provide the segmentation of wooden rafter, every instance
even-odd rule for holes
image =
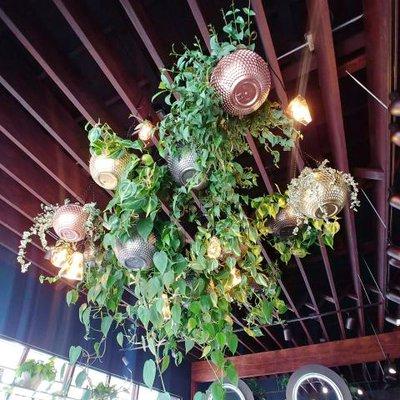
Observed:
[[[5,24],[15,37],[60,89],[68,99],[84,117],[88,121],[94,123],[99,120],[106,121],[117,130],[121,130],[122,127],[89,90],[84,81],[72,68],[69,61],[61,52],[57,51],[57,47],[43,30],[38,22],[26,13],[25,7],[22,6],[17,8],[14,1],[4,1],[0,7],[0,18]]]
[[[388,97],[391,87],[391,1],[368,0],[364,1],[367,71],[368,86],[376,96],[388,104]],[[371,159],[377,168],[383,172],[382,179],[375,182],[375,201],[377,212],[388,227],[388,197],[390,162],[390,144],[388,128],[389,113],[373,99],[369,98],[369,113],[370,139],[373,143],[371,155]],[[378,283],[382,292],[386,293],[387,273],[387,261],[386,250],[388,243],[388,232],[385,226],[377,218],[377,269]],[[381,305],[378,310],[378,316],[379,330],[382,331],[384,326],[385,306]]]
[[[149,118],[158,119],[147,96],[143,95],[142,91],[137,82],[126,70],[123,63],[118,55],[113,48],[108,42],[98,27],[94,26],[92,19],[88,19],[81,3],[72,0],[53,0],[53,2],[92,57],[128,108],[131,113],[135,115],[139,115],[144,118]]]
[[[327,0],[308,0],[307,2],[315,45],[315,51],[318,62],[318,72],[319,80],[329,134],[330,142],[332,147],[335,164],[341,171],[348,172],[349,168],[341,104],[335,55],[330,18],[329,6]],[[354,286],[358,299],[358,304],[360,307],[358,313],[360,334],[365,335],[365,324],[363,308],[363,299],[360,282],[360,270],[354,217],[354,213],[350,211],[349,206],[345,206],[344,212],[345,226]]]
[[[400,331],[394,331],[392,332],[378,335],[378,338],[374,336],[367,336],[307,346],[307,350],[301,347],[266,352],[232,357],[230,359],[236,367],[240,378],[256,377],[293,372],[298,368],[305,365],[318,363],[328,367],[332,367],[384,360],[388,357],[392,359],[400,357]],[[197,383],[214,381],[215,377],[214,373],[207,361],[198,361],[192,363],[192,382]]]

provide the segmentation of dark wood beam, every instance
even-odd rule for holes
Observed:
[[[133,26],[146,48],[158,69],[164,69],[166,68],[165,64],[168,58],[165,52],[158,35],[148,18],[144,8],[140,2],[133,0],[119,0]]]
[[[204,43],[207,47],[208,51],[211,51],[209,36],[209,31],[200,6],[197,0],[187,0],[193,16],[195,20],[200,32],[203,39]]]
[[[27,155],[61,186],[67,191],[72,198],[84,203],[87,196],[89,186],[92,185],[96,197],[105,198],[105,192],[94,186],[91,177],[65,153],[49,135],[26,113],[10,95],[7,95],[0,89],[0,102],[2,105],[0,109],[0,132],[4,135],[18,147]]]
[[[64,188],[60,187],[53,179],[44,175],[42,169],[37,165],[27,156],[3,135],[0,135],[0,169],[4,172],[20,185],[22,186],[34,196],[42,203],[50,203],[54,204],[63,202],[66,196],[66,192]]]
[[[309,364],[320,364],[329,367],[339,367],[339,366],[372,362],[384,360],[387,358],[394,359],[400,357],[400,330],[378,335],[378,338],[374,336],[368,336],[300,347],[231,357],[230,359],[236,367],[240,378],[258,377],[292,372],[302,366]],[[198,361],[192,363],[192,383],[209,382],[215,380],[215,374],[207,361]]]
[[[57,50],[57,46],[43,29],[38,21],[28,9],[26,2],[18,0],[20,6],[16,7],[16,0],[2,2],[0,10],[0,18],[5,24],[15,37],[60,89],[68,99],[82,115],[84,119],[93,123],[99,120],[108,122],[113,128],[122,132],[124,126],[119,122],[117,122],[113,115],[101,104],[90,90],[82,77],[72,68],[70,60],[62,53]]]
[[[389,103],[388,95],[391,89],[392,72],[391,63],[391,45],[392,13],[391,6],[393,2],[387,1],[370,0],[362,1],[364,5],[367,67],[367,80],[369,89],[385,103]],[[375,205],[378,213],[387,226],[389,219],[388,202],[390,178],[390,142],[388,129],[389,113],[374,100],[368,97],[371,150],[371,160],[384,174],[383,179],[375,183]],[[378,283],[382,292],[386,293],[387,273],[387,261],[386,250],[388,243],[388,231],[377,218],[377,271]],[[385,305],[381,305],[378,310],[378,330],[383,331],[384,323]]]
[[[95,25],[93,18],[89,19],[82,3],[72,0],[53,0],[53,2],[92,57],[124,102],[132,114],[147,118],[158,119],[152,107],[150,100],[144,95],[137,82],[124,66],[124,64],[111,44],[109,43],[99,27]]]
[[[377,181],[381,181],[385,179],[385,175],[384,171],[378,168],[365,168],[360,167],[352,169],[352,173],[356,178],[372,180]]]
[[[345,172],[349,172],[349,168],[340,95],[336,62],[331,27],[329,6],[327,0],[308,0],[307,3],[311,22],[312,32],[315,42],[315,52],[318,62],[318,72],[319,80],[329,135],[330,140],[333,151],[335,164],[337,168]],[[352,269],[353,282],[358,299],[359,310],[358,315],[360,332],[361,336],[365,334],[365,321],[363,309],[363,300],[360,282],[360,270],[354,216],[347,205],[344,210],[345,227],[349,252],[349,256]]]

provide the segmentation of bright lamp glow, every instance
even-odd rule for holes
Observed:
[[[322,389],[322,391],[324,394],[328,394],[329,391],[327,387],[324,386]]]
[[[304,125],[308,125],[312,120],[310,112],[309,107],[306,100],[301,95],[297,95],[294,99],[291,100],[286,109],[286,113],[292,118],[298,122]]]
[[[364,393],[362,389],[358,388],[357,390],[357,394],[359,395],[363,395]]]
[[[397,370],[392,366],[388,368],[389,375],[390,374],[395,375],[397,372]]]
[[[139,130],[138,135],[141,140],[145,142],[150,140],[152,136],[153,132],[153,125],[148,121],[144,121],[141,125]]]
[[[72,280],[76,280],[80,281],[83,279],[83,275],[84,259],[83,254],[80,252],[74,252],[71,257],[70,261],[67,266],[63,268],[60,272],[60,276],[66,279]]]
[[[54,247],[51,251],[51,256],[50,260],[53,265],[58,268],[62,268],[64,264],[67,260],[70,255],[70,252],[68,248],[64,246],[60,247]]]

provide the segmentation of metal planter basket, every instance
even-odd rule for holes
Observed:
[[[119,262],[127,268],[130,269],[136,270],[148,268],[150,267],[155,250],[154,243],[156,238],[151,237],[146,241],[139,235],[135,235],[128,240],[124,243],[118,240],[114,249],[115,254]]]
[[[128,162],[129,158],[127,155],[121,158],[117,159],[110,158],[105,155],[92,155],[89,162],[90,173],[94,181],[100,186],[108,190],[113,190],[117,187],[121,175]]]
[[[85,224],[88,217],[88,213],[84,211],[83,207],[77,204],[67,204],[58,208],[53,217],[53,228],[57,235],[62,239],[68,242],[77,242],[83,240],[85,237]]]
[[[224,110],[228,113],[235,116],[242,116],[250,114],[259,108],[267,98],[271,87],[271,77],[268,65],[257,53],[247,49],[240,49],[222,58],[212,72],[210,83],[221,97]]]
[[[293,208],[286,206],[285,208],[280,210],[274,219],[271,219],[268,224],[268,227],[272,230],[272,234],[278,236],[282,238],[287,238],[293,235],[293,230],[301,225],[302,225],[301,218],[299,218],[299,215],[294,212]]]
[[[185,151],[179,156],[175,157],[171,156],[167,156],[166,160],[167,160],[168,167],[175,182],[178,184],[183,186],[187,184],[190,179],[196,176],[199,172],[196,168],[197,155],[195,151]],[[199,190],[205,186],[205,182],[201,180],[193,189]]]

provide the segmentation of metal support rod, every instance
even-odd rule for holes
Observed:
[[[361,18],[365,15],[361,14],[343,23],[332,29],[332,33],[342,29],[347,26],[361,19]],[[299,51],[300,50],[309,46],[309,42],[307,40],[307,42],[285,53],[278,57],[276,59],[280,60],[290,55]]]

